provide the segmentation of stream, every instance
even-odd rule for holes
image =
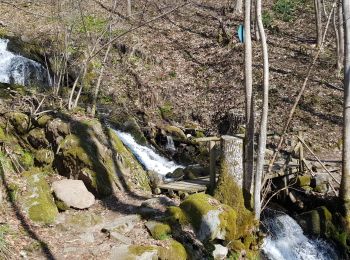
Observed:
[[[3,83],[16,84],[26,86],[51,86],[51,79],[48,72],[44,66],[37,62],[19,55],[13,53],[8,50],[9,39],[0,39],[0,82]]]
[[[262,222],[268,234],[262,246],[262,250],[263,259],[278,260],[335,260],[339,258],[333,246],[324,240],[320,239],[313,239],[309,238],[304,234],[302,229],[294,219],[285,213],[274,211],[268,209],[268,216]],[[155,148],[139,145],[130,134],[115,130],[117,134],[125,145],[129,148],[142,165],[148,170],[152,170],[162,175],[173,171],[177,168],[182,166],[165,158],[157,153]]]

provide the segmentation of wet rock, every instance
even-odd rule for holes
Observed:
[[[302,227],[305,232],[315,235],[319,236],[322,235],[326,235],[330,230],[332,223],[332,215],[329,211],[325,206],[322,206],[310,211],[300,214],[299,217],[298,221],[300,226]]]
[[[190,179],[190,180],[198,178],[198,177],[207,176],[209,175],[210,171],[209,167],[205,167],[198,165],[190,165],[184,169],[185,179]]]
[[[53,190],[57,199],[61,201],[69,207],[71,207],[79,209],[83,209],[91,207],[95,202],[94,195],[87,190],[84,184],[81,180],[62,180],[58,181],[55,181],[52,185]]]
[[[176,169],[171,173],[166,174],[165,176],[166,178],[178,180],[184,177],[185,173],[184,174],[184,169],[182,168],[178,168]]]
[[[226,259],[228,252],[228,248],[223,246],[219,244],[215,244],[214,246],[215,248],[213,252],[212,253],[214,260],[222,260]]]
[[[186,136],[184,132],[179,128],[175,126],[170,125],[166,125],[164,129],[165,129],[166,133],[170,135],[175,138],[183,140],[186,140]]]

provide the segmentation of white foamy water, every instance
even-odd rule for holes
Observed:
[[[31,85],[50,86],[51,84],[51,80],[48,74],[46,69],[39,63],[19,55],[14,54],[6,49],[10,40],[4,39],[0,39],[0,82],[4,83],[17,84],[25,86]]]
[[[132,136],[128,133],[123,132],[116,130],[114,130],[121,140],[132,152],[135,156],[146,169],[147,170],[151,170],[156,172],[161,175],[165,175],[168,173],[173,171],[178,168],[184,168],[183,166],[179,165],[156,153],[156,150],[152,147],[145,146],[138,144]]]
[[[271,217],[263,221],[269,232],[269,236],[265,239],[262,250],[268,259],[275,260],[336,260],[338,257],[333,247],[325,241],[320,239],[311,239],[305,236],[302,229],[294,219],[285,214],[277,213],[279,215]]]

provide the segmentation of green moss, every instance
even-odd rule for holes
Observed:
[[[114,151],[118,154],[123,158],[123,167],[130,170],[133,173],[131,177],[132,177],[133,184],[134,182],[139,187],[146,191],[151,191],[150,185],[147,173],[146,172],[134,156],[124,145],[120,139],[113,130],[109,129],[109,135],[111,138],[112,143]]]
[[[44,129],[37,128],[33,128],[28,134],[27,139],[31,145],[35,148],[46,147],[50,144],[49,143],[46,138]]]
[[[195,137],[197,138],[201,138],[206,136],[205,135],[202,131],[196,131],[195,133]]]
[[[172,136],[176,138],[182,139],[182,140],[186,139],[186,136],[183,131],[179,128],[175,126],[170,125],[166,125],[168,126],[165,126],[165,131]]]
[[[222,206],[223,212],[221,212],[219,216],[221,229],[225,230],[226,232],[225,236],[225,240],[230,241],[234,240],[236,237],[236,227],[237,215],[236,211],[232,209],[232,208],[225,205]]]
[[[51,165],[54,160],[54,154],[51,150],[47,149],[39,149],[35,154],[35,161],[39,166],[44,165]]]
[[[9,112],[11,113],[7,113],[6,116],[9,120],[12,125],[16,131],[17,133],[22,134],[26,133],[28,131],[29,127],[29,117],[25,114],[18,112]]]
[[[69,209],[70,207],[68,206],[62,201],[56,199],[55,202],[55,203],[57,207],[60,211],[65,211]]]
[[[167,208],[167,216],[171,217],[170,218],[170,221],[177,223],[180,223],[181,225],[185,225],[189,224],[189,221],[187,217],[181,208],[175,206],[171,206]]]
[[[150,252],[158,250],[157,249],[157,247],[153,246],[134,245],[130,245],[128,248],[130,253],[136,255],[136,256],[140,256],[146,252]]]
[[[7,186],[9,193],[9,199],[11,202],[15,202],[17,200],[20,189],[18,185],[14,183],[9,183],[8,188]]]
[[[169,238],[171,233],[171,228],[168,224],[158,223],[153,228],[153,230],[151,230],[151,234],[154,239],[159,240],[164,240]]]
[[[171,103],[170,102],[166,102],[163,106],[159,107],[160,112],[161,116],[164,120],[174,120],[174,116],[173,107]]]
[[[6,135],[3,129],[0,127],[0,141],[5,141],[7,139],[6,136]]]
[[[297,179],[297,185],[301,187],[308,186],[310,186],[311,181],[311,177],[309,175],[306,175],[302,176],[298,176]]]
[[[207,200],[211,200],[211,196],[208,195],[203,193],[199,193],[188,196],[187,199],[180,204],[180,207],[186,215],[186,216],[194,228],[198,231],[200,228],[202,220],[202,217],[206,215],[210,210],[215,210],[217,209],[217,205],[211,205]]]
[[[41,174],[39,169],[32,169],[31,171],[22,174],[26,177],[27,184],[27,188],[23,198],[24,202],[24,206],[29,218],[34,221],[44,223],[46,224],[53,223],[56,218],[58,211],[51,193],[50,187],[46,181],[42,172]]]
[[[26,169],[28,169],[34,165],[34,160],[33,156],[30,152],[26,151],[24,151],[20,158],[20,162],[22,166]]]
[[[175,240],[171,240],[170,243],[170,245],[166,247],[159,247],[158,252],[158,256],[160,260],[184,260],[188,259],[186,251],[183,245],[177,241]]]
[[[41,127],[45,127],[49,121],[53,119],[52,116],[45,114],[41,116],[40,116],[37,121],[38,125]]]

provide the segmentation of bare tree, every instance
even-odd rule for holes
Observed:
[[[343,0],[339,0],[338,3],[338,9],[337,7],[338,13],[338,27],[337,25],[338,30],[339,40],[338,59],[339,65],[338,70],[339,74],[340,74],[344,60],[344,28],[343,21],[344,21],[343,17],[342,4]]]
[[[255,178],[254,193],[254,209],[255,217],[258,221],[260,219],[261,207],[261,193],[262,179],[264,167],[265,158],[266,142],[267,129],[268,107],[268,102],[269,80],[269,69],[268,52],[268,48],[267,44],[266,37],[262,20],[262,5],[261,0],[257,0],[256,5],[256,11],[257,23],[260,36],[261,40],[261,45],[263,53],[263,103],[261,119],[260,126],[260,130],[258,150],[256,168]]]
[[[127,0],[127,15],[129,18],[132,14],[132,5],[131,0]]]
[[[254,104],[252,92],[252,53],[251,30],[251,0],[245,0],[245,12],[244,27],[245,61],[245,91],[246,105],[245,109],[246,119],[245,146],[244,166],[245,170],[244,177],[244,186],[245,192],[250,193],[253,178],[254,160]]]
[[[317,41],[317,46],[319,47],[321,45],[322,41],[322,34],[323,36],[322,29],[322,15],[321,4],[321,0],[314,0],[315,14],[316,23]]]
[[[346,0],[347,1],[343,1],[343,9],[344,31],[345,38],[344,47],[345,54],[344,59],[344,106],[343,115],[344,119],[343,136],[343,164],[341,184],[340,191],[340,196],[344,203],[346,226],[349,231],[350,227],[350,1]]]

